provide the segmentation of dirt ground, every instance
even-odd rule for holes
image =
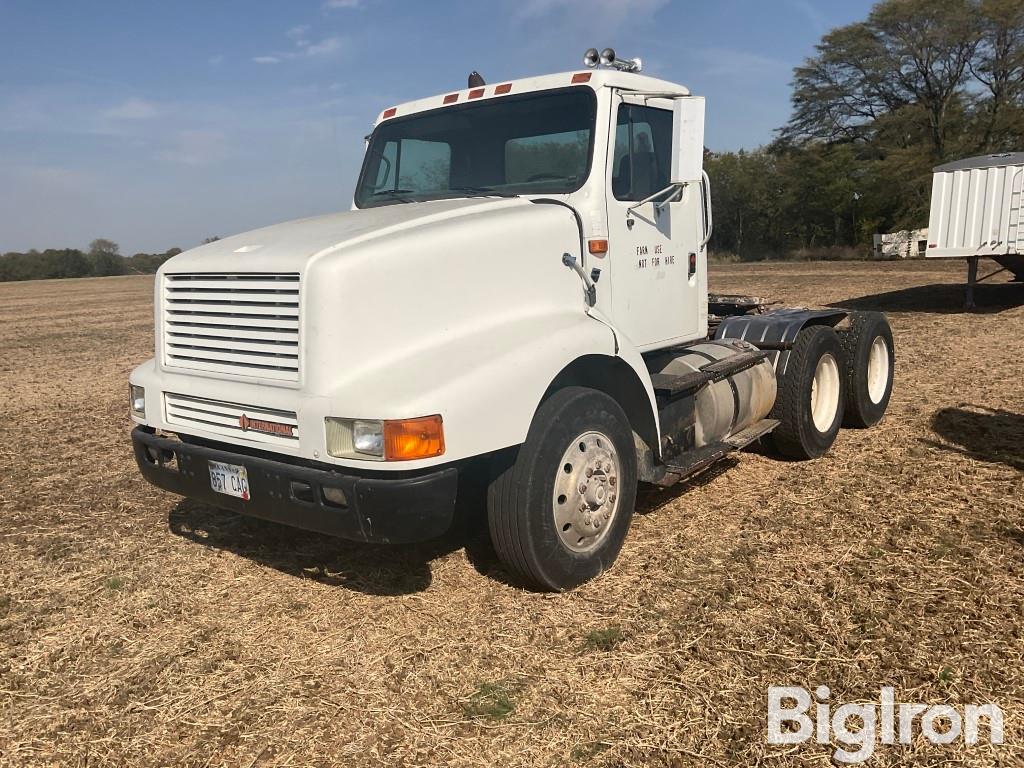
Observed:
[[[126,379],[131,368],[152,354],[152,277],[0,284],[0,764],[7,766],[316,766],[382,765],[624,766],[829,765],[833,747],[810,743],[786,747],[766,744],[766,696],[769,685],[830,686],[832,703],[877,702],[881,686],[895,687],[897,701],[955,704],[996,702],[1006,714],[1004,746],[954,744],[935,747],[917,734],[911,746],[877,746],[871,765],[1024,765],[1024,288],[999,282],[979,290],[979,311],[962,313],[962,264],[917,263],[736,265],[712,268],[713,290],[771,295],[792,302],[882,309],[890,313],[897,346],[896,388],[887,418],[871,431],[843,431],[830,455],[810,463],[784,463],[752,451],[669,493],[645,492],[624,550],[610,573],[568,595],[535,594],[509,584],[473,525],[432,544],[389,548],[354,544],[241,517],[157,491],[140,479],[130,453]]]

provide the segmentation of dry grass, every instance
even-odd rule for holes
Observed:
[[[834,701],[877,701],[879,687],[892,684],[903,701],[964,703],[996,701],[1007,714],[1007,745],[879,747],[872,765],[1023,765],[1024,670],[1024,405],[1024,290],[999,284],[981,292],[981,312],[961,314],[958,263],[727,265],[713,270],[715,290],[775,295],[791,302],[843,302],[890,310],[898,349],[897,387],[887,419],[873,431],[843,431],[831,455],[813,463],[785,463],[745,452],[728,467],[666,495],[648,494],[614,570],[570,595],[533,594],[507,584],[487,547],[472,530],[423,547],[365,547],[235,516],[160,492],[141,481],[129,456],[126,375],[152,348],[150,277],[0,285],[0,762],[12,766],[428,765],[587,766],[828,765],[830,749],[812,743],[786,749],[765,744],[765,696],[769,684],[830,685]]]

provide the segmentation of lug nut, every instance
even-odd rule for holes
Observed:
[[[593,469],[588,467],[586,471],[586,475],[588,478],[592,477],[594,473]]]
[[[615,493],[611,493],[608,498],[609,503],[614,503],[616,498],[616,494]]]
[[[616,477],[615,476],[611,476],[610,475],[609,480],[610,485],[615,486],[617,481]]]
[[[581,483],[579,487],[579,491],[581,494],[585,494],[587,489],[587,485],[585,483]]]

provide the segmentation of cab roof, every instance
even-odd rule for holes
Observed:
[[[381,112],[375,124],[387,119],[404,116],[449,105],[466,103],[472,101],[482,101],[511,94],[519,94],[574,86],[588,86],[595,90],[605,87],[610,87],[633,91],[665,93],[681,96],[691,96],[689,89],[676,83],[636,73],[609,69],[586,69],[499,82],[482,86],[451,91],[426,98],[406,102],[386,109]]]

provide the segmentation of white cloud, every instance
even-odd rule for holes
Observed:
[[[325,56],[332,54],[340,49],[342,41],[340,37],[331,37],[314,44],[309,44],[303,48],[305,55],[312,57]]]
[[[219,54],[209,58],[208,61],[209,64],[215,66],[222,64],[225,59],[225,55]]]
[[[142,120],[154,118],[158,115],[159,111],[158,107],[152,102],[141,99],[132,98],[115,107],[109,109],[104,112],[103,117],[116,120]]]
[[[323,3],[323,9],[351,9],[358,8],[361,4],[361,0],[325,0]]]
[[[296,27],[288,31],[288,36],[293,38],[294,50],[278,51],[271,54],[254,57],[252,61],[258,64],[277,64],[287,60],[293,60],[303,58],[324,58],[334,55],[342,49],[345,42],[343,38],[337,36],[325,38],[315,43],[300,37],[307,29],[303,27]]]
[[[310,29],[310,25],[298,25],[289,29],[286,34],[290,39],[297,40],[305,39]]]
[[[771,77],[780,73],[789,73],[792,65],[784,61],[746,51],[721,48],[692,48],[689,53],[704,65],[701,71],[704,76],[715,78],[736,78],[755,79],[761,77]]]
[[[668,0],[526,0],[519,8],[518,15],[524,19],[543,17],[558,12],[577,14],[579,18],[586,18],[591,22],[598,22],[600,26],[610,28],[625,21],[649,18],[668,3]]]
[[[809,25],[818,36],[822,35],[827,31],[828,27],[825,17],[820,10],[805,0],[786,0],[787,4],[806,19]]]
[[[26,182],[50,188],[71,189],[79,189],[86,185],[87,178],[81,171],[62,166],[50,165],[32,165],[16,169]]]
[[[214,164],[224,159],[227,147],[225,134],[219,131],[197,130],[185,130],[177,133],[171,146],[159,153],[160,159],[170,162],[195,167],[200,167]]]

